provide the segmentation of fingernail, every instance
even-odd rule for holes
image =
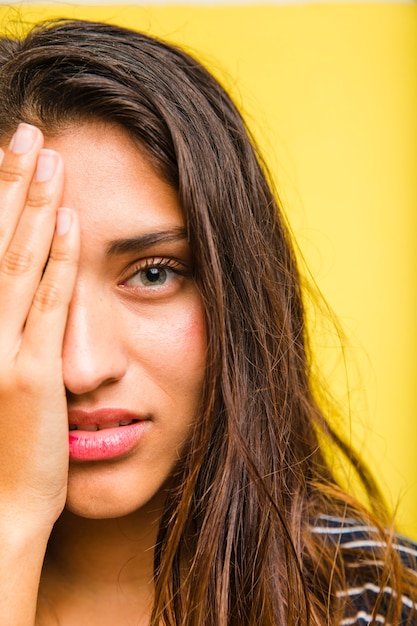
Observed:
[[[20,123],[15,133],[12,138],[9,146],[12,151],[17,154],[22,154],[30,151],[30,150],[34,144],[36,137],[36,128],[28,124]]]
[[[53,175],[55,171],[57,162],[57,155],[53,150],[42,149],[39,154],[35,173],[34,180],[38,182],[44,182],[50,179]]]
[[[57,213],[56,227],[55,230],[56,235],[61,236],[67,234],[70,229],[72,221],[72,212],[68,209],[64,208],[60,208]]]

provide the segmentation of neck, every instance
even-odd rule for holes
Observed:
[[[90,583],[94,580],[108,582],[120,576],[122,570],[135,580],[144,576],[148,579],[152,578],[153,564],[153,553],[158,527],[158,520],[146,515],[141,511],[122,518],[99,520],[81,518],[65,510],[56,524],[52,533],[48,548],[46,563],[52,563],[68,576],[75,576],[76,580],[87,579]]]
[[[101,606],[109,617],[113,610],[118,616],[115,623],[130,623],[121,616],[120,611],[128,610],[136,617],[136,624],[140,623],[138,616],[147,616],[143,623],[148,623],[153,597],[153,560],[159,520],[158,508],[153,504],[123,518],[98,520],[83,518],[65,510],[54,527],[48,547],[41,586],[41,598],[47,598],[48,605],[53,605],[55,613],[63,617],[62,623],[73,623],[64,617],[82,607],[85,617],[90,602],[95,607],[94,619],[88,624],[109,623],[97,615],[97,605]]]

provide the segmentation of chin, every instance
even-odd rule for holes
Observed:
[[[86,502],[76,498],[68,498],[66,503],[65,510],[80,518],[96,520],[114,519],[126,517],[137,511],[139,507],[130,506],[126,503],[121,503],[117,502],[107,503],[92,501]]]
[[[112,519],[125,517],[143,511],[144,514],[159,517],[162,508],[166,497],[167,487],[162,479],[160,483],[145,476],[139,481],[126,474],[120,477],[114,467],[109,467],[106,472],[102,469],[98,472],[70,472],[66,505],[65,509],[78,517],[90,519]]]

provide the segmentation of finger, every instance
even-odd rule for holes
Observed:
[[[30,361],[38,369],[41,362],[46,371],[54,372],[61,358],[63,341],[68,312],[76,277],[79,254],[79,228],[77,215],[73,210],[66,208],[59,208],[57,215],[56,228],[46,269],[34,297],[23,335],[19,356]]]
[[[40,151],[34,176],[28,190],[24,208],[21,214],[12,239],[0,262],[0,318],[2,322],[0,329],[0,343],[4,354],[12,353],[20,343],[20,337],[34,296],[39,284],[49,254],[55,226],[56,211],[62,196],[63,184],[63,165],[61,157],[55,151],[42,149]]]
[[[27,192],[35,170],[38,153],[43,144],[43,136],[39,128],[26,124],[19,124],[16,132],[13,136],[1,162],[0,169],[0,257],[8,247],[12,238],[25,203]]]

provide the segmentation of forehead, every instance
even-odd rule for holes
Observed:
[[[88,231],[91,237],[99,231],[102,237],[106,231],[110,238],[124,236],[126,231],[151,232],[156,229],[176,227],[183,225],[182,211],[178,201],[176,190],[160,177],[125,129],[117,125],[95,122],[74,125],[58,136],[45,139],[45,147],[57,150],[63,158],[65,169],[65,183],[62,204],[75,209],[79,213],[82,233]]]

